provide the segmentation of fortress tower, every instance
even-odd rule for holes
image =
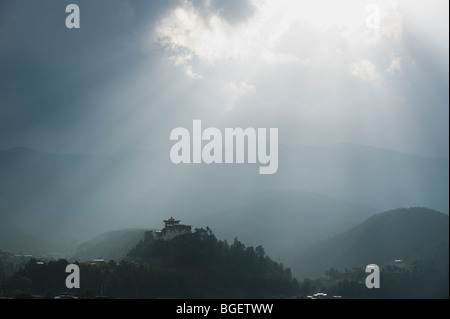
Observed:
[[[156,238],[162,240],[166,240],[174,238],[180,235],[187,234],[191,233],[192,226],[190,225],[180,224],[180,220],[177,220],[172,217],[169,219],[164,220],[165,226],[162,230],[158,231],[155,232]]]

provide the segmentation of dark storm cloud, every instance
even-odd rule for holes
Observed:
[[[68,135],[72,134],[70,128],[77,132],[79,123],[92,116],[93,109],[100,106],[80,102],[83,98],[92,94],[115,79],[122,79],[142,68],[142,62],[153,64],[155,69],[159,62],[157,57],[151,58],[148,51],[149,43],[143,43],[143,38],[150,41],[152,28],[167,11],[185,1],[179,0],[158,1],[138,0],[100,0],[94,1],[86,0],[72,1],[50,0],[37,1],[19,0],[5,0],[1,2],[0,19],[0,98],[2,102],[0,110],[0,149],[21,145],[37,147],[36,143],[28,143],[30,138],[44,140],[51,136]],[[221,14],[231,21],[238,21],[250,14],[252,9],[247,1],[212,1],[208,9]],[[68,30],[65,25],[66,14],[65,9],[69,3],[78,3],[81,13],[81,28],[77,30]],[[206,6],[204,2],[194,1],[197,7]],[[106,109],[104,117],[109,115]]]
[[[277,32],[278,15],[274,15],[268,24],[257,30],[255,38],[246,38],[246,28],[259,13],[252,1],[186,0],[153,1],[143,0],[81,0],[77,1],[47,0],[40,1],[18,0],[2,0],[0,7],[0,149],[21,145],[49,151],[90,151],[104,144],[111,144],[111,149],[118,150],[131,141],[156,139],[167,143],[167,132],[176,125],[188,125],[195,118],[200,118],[211,125],[220,126],[219,120],[229,121],[226,126],[277,126],[281,128],[297,127],[302,130],[291,134],[294,143],[316,143],[354,142],[418,153],[448,157],[448,51],[442,52],[426,39],[435,32],[416,33],[430,24],[430,19],[424,19],[419,27],[413,28],[408,19],[403,19],[403,35],[396,41],[388,39],[374,48],[370,45],[354,49],[341,35],[337,28],[322,33],[308,25],[309,21],[295,21],[284,34]],[[68,30],[65,26],[65,6],[76,2],[81,8],[81,30]],[[174,27],[173,37],[166,48],[154,42],[153,27],[162,25],[167,36]],[[194,28],[183,31],[184,21],[174,21],[174,7],[180,7]],[[398,57],[401,64],[400,71],[391,75],[387,70],[393,57]],[[243,52],[244,62],[231,58],[236,51]],[[230,113],[224,112],[225,104],[237,104]],[[202,75],[194,80],[186,75],[186,71]],[[354,76],[350,67],[355,64],[361,74]],[[385,83],[382,90],[367,79]],[[219,24],[210,23],[212,17],[219,17]],[[274,39],[280,39],[272,48],[269,43]],[[263,53],[269,53],[270,60],[264,60]],[[186,56],[175,54],[179,51],[187,52]],[[167,23],[157,23],[165,19],[173,19]],[[214,42],[216,33],[223,37]],[[323,62],[307,64],[317,59]],[[414,23],[417,15],[410,15]]]
[[[65,8],[71,1],[29,1],[15,0],[13,1],[2,1],[0,39],[0,81],[2,106],[0,110],[0,144],[2,148],[14,146],[15,143],[27,143],[22,139],[15,139],[34,129],[58,131],[77,122],[91,106],[87,105],[74,107],[79,98],[96,90],[105,82],[121,75],[138,66],[143,54],[137,37],[161,15],[178,1],[124,1],[120,0],[98,1],[77,1],[81,12],[81,30],[68,30],[65,25],[66,15]]]

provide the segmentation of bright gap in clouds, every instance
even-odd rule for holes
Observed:
[[[380,19],[386,19],[387,15],[393,22],[388,20],[380,30],[371,30],[367,28],[366,21],[370,12],[366,10],[369,2],[358,0],[335,1],[327,0],[309,1],[287,0],[251,0],[255,10],[251,17],[236,23],[231,23],[208,6],[207,0],[201,8],[186,0],[161,19],[154,32],[155,39],[164,48],[167,55],[176,65],[184,68],[187,75],[194,79],[201,79],[220,70],[217,87],[229,95],[229,100],[223,108],[230,111],[241,99],[256,93],[257,89],[254,83],[249,82],[251,77],[258,78],[258,74],[272,66],[289,65],[296,67],[335,63],[348,64],[346,72],[365,81],[372,81],[375,86],[380,84],[379,78],[373,75],[377,73],[373,62],[357,55],[359,51],[365,50],[367,46],[373,46],[379,44],[380,35],[396,40],[401,32],[395,13],[396,3],[391,1],[378,1],[377,6]],[[313,71],[319,73],[326,71],[319,68]]]
[[[178,65],[197,58],[203,62],[210,63],[237,58],[262,59],[273,62],[296,59],[295,55],[284,54],[276,51],[276,47],[281,37],[292,31],[293,22],[303,22],[307,26],[319,32],[324,32],[332,28],[339,28],[342,35],[359,31],[364,27],[369,13],[366,9],[369,2],[358,0],[333,1],[329,0],[308,1],[288,0],[251,0],[256,9],[253,15],[248,19],[239,23],[231,24],[216,11],[209,11],[208,1],[202,11],[189,1],[185,0],[181,5],[176,8],[161,20],[155,31],[155,36],[158,42],[168,49],[170,55]],[[380,10],[380,18],[383,18],[383,13],[392,11],[397,5],[391,1],[378,1],[377,6]],[[300,37],[297,41],[303,41]],[[372,36],[369,32],[367,36]]]
[[[191,101],[195,107],[229,112],[221,118],[237,120],[258,119],[265,123],[304,128],[295,135],[296,141],[301,137],[334,142],[345,141],[408,150],[404,145],[414,136],[428,135],[427,131],[440,127],[431,128],[422,121],[424,114],[437,123],[441,123],[444,96],[440,92],[428,89],[422,83],[440,83],[443,79],[437,69],[448,64],[442,57],[448,56],[448,37],[442,37],[442,26],[448,25],[447,3],[435,0],[426,3],[416,0],[322,0],[310,1],[288,0],[249,0],[255,8],[251,14],[239,20],[229,20],[218,10],[209,5],[212,1],[191,1],[185,0],[159,20],[153,32],[153,40],[164,49],[165,56],[178,68],[183,69],[195,88],[206,93]],[[375,12],[373,4],[378,11],[379,23],[377,28],[369,27],[368,22]],[[325,122],[327,129],[313,133],[315,127],[323,127]],[[408,126],[404,119],[417,124]]]

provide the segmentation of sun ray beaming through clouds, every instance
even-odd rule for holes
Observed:
[[[241,88],[247,87],[258,90],[256,83],[250,82],[247,75],[252,73],[256,79],[260,73],[271,66],[289,65],[295,67],[309,67],[316,72],[328,72],[319,65],[336,64],[347,65],[347,73],[378,86],[382,84],[382,75],[376,73],[377,65],[370,59],[368,51],[383,47],[383,40],[397,41],[401,26],[401,18],[396,11],[397,3],[382,1],[379,7],[385,9],[378,16],[385,22],[379,30],[370,30],[366,25],[367,16],[366,3],[359,1],[346,1],[337,3],[333,1],[318,1],[313,4],[290,0],[275,1],[271,0],[264,1],[256,0],[252,2],[256,9],[253,15],[242,21],[232,23],[206,5],[202,10],[185,0],[160,20],[154,31],[154,40],[165,49],[167,56],[175,65],[183,66],[188,76],[194,79],[202,79],[205,75],[202,70],[206,64],[209,68],[205,73],[218,71],[223,76],[225,68],[227,76],[223,77],[219,86],[225,90],[237,83],[246,83]],[[230,111],[239,101],[236,95],[223,107]],[[390,69],[399,69],[400,59]]]

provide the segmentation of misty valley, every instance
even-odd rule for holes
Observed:
[[[141,299],[144,316],[190,317],[263,316],[286,318],[304,316],[306,307],[314,305],[313,315],[323,315],[324,310],[360,316],[345,299],[370,299],[369,312],[404,317],[408,308],[416,314],[420,299],[449,299],[449,146],[449,31],[449,1],[436,0],[310,1],[288,0],[73,0],[0,0],[0,305],[3,315],[63,315],[80,309],[80,316],[97,315],[71,303],[59,313],[53,306],[62,300]],[[412,308],[403,304],[396,315],[390,305],[381,308],[374,299],[414,299]],[[31,307],[17,307],[15,299],[33,299]],[[99,316],[107,309],[117,314],[118,301],[111,307],[99,307]],[[435,307],[424,306],[424,310],[440,313]],[[132,305],[127,312],[142,315]]]
[[[146,298],[233,299],[296,298],[322,299],[329,298],[445,298],[448,293],[448,241],[448,216],[435,211],[419,208],[393,210],[376,214],[357,226],[328,240],[316,243],[289,263],[297,267],[291,270],[268,256],[262,246],[254,247],[246,246],[236,238],[231,244],[216,238],[211,229],[196,229],[192,232],[180,232],[177,236],[155,239],[155,231],[142,231],[132,242],[124,243],[124,234],[131,231],[112,232],[85,244],[69,259],[81,269],[80,288],[69,289],[65,287],[66,270],[69,260],[15,255],[1,252],[0,257],[2,268],[2,293],[6,296],[21,298],[77,299]],[[381,267],[381,288],[369,290],[364,283],[367,274],[364,266],[369,260],[377,262]],[[315,271],[316,276],[296,277],[306,270]],[[433,231],[422,226],[428,219],[436,227]],[[381,224],[389,230],[374,236]],[[93,259],[88,257],[107,255],[112,259]],[[411,241],[417,246],[411,248]],[[174,226],[166,226],[166,231]]]
[[[280,145],[280,155],[288,152],[298,156],[280,156],[280,171],[268,180],[241,165],[218,168],[188,166],[181,169],[155,153],[124,153],[105,156],[49,154],[21,148],[0,152],[0,292],[3,298],[310,298],[448,298],[448,267],[448,174],[441,174],[448,166],[448,160],[426,158],[359,146],[343,145],[326,148],[299,148]],[[79,289],[65,288],[66,266],[74,263],[80,267],[81,285]],[[381,285],[380,289],[367,289],[365,267],[374,263],[380,267]],[[350,164],[348,169],[333,165],[339,157]],[[146,170],[149,162],[158,164],[158,170]],[[407,182],[414,171],[416,183]]]

